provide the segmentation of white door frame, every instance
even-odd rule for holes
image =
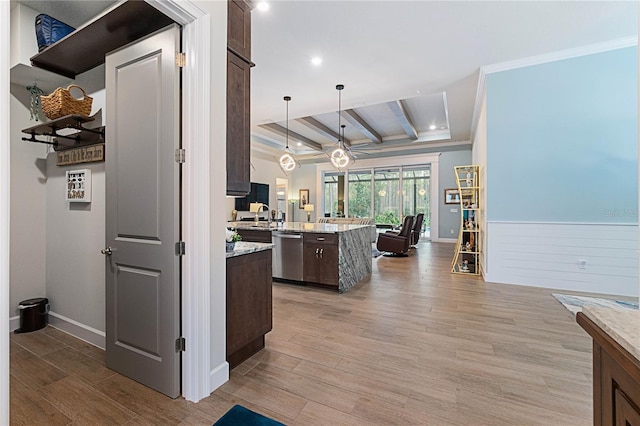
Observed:
[[[10,59],[10,6],[8,1],[0,1],[0,8],[0,147],[0,302],[0,336],[0,424],[9,424],[9,302],[9,254],[10,224],[9,220],[10,210],[10,91],[9,67]]]
[[[196,402],[209,395],[211,391],[228,380],[228,365],[223,358],[218,366],[210,366],[211,324],[224,327],[224,311],[221,318],[214,318],[210,308],[211,258],[211,225],[211,218],[210,129],[211,37],[211,17],[192,1],[170,0],[146,0],[152,5],[183,26],[183,50],[187,52],[183,78],[182,144],[186,152],[186,161],[183,167],[182,178],[183,195],[182,232],[186,247],[182,265],[182,331],[186,341],[186,348],[182,360],[182,394],[185,399]],[[225,281],[225,269],[216,271],[216,281]],[[210,378],[211,369],[219,372]],[[219,343],[224,346],[224,341]]]

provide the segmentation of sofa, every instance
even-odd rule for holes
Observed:
[[[318,219],[318,223],[324,223],[346,225],[370,225],[371,229],[371,241],[372,243],[376,242],[377,235],[375,223],[374,219],[370,218],[354,218],[332,217],[323,217]]]

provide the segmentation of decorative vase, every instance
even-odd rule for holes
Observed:
[[[236,242],[225,242],[226,244],[226,250],[227,252],[232,251],[234,250]]]

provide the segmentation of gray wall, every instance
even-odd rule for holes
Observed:
[[[61,167],[56,166],[56,153],[46,145],[21,141],[22,129],[38,124],[29,120],[29,95],[24,87],[12,85],[11,114],[11,261],[10,310],[12,316],[18,315],[17,304],[22,300],[34,297],[49,297],[52,312],[101,331],[105,331],[104,256],[99,252],[104,243],[105,218],[104,163],[93,163]],[[70,203],[65,200],[65,170],[92,169],[92,203]],[[92,112],[104,107],[104,66],[77,76],[76,81],[94,98]]]
[[[105,331],[105,260],[99,249],[104,248],[105,234],[105,173],[104,162],[88,163],[62,167],[56,166],[56,153],[51,153],[47,158],[47,176],[46,195],[47,199],[46,220],[47,227],[46,246],[47,250],[46,283],[47,296],[50,300],[51,311],[55,313],[101,331]],[[90,169],[92,173],[92,203],[73,203],[65,201],[66,180],[66,170]],[[103,110],[103,125],[107,125],[104,113],[105,101],[104,78],[104,65],[76,77],[76,82],[94,98],[92,112]]]
[[[46,251],[46,230],[45,223],[46,201],[45,192],[47,179],[46,174],[46,161],[47,145],[27,142],[20,140],[24,135],[21,130],[39,123],[30,120],[30,114],[28,108],[30,95],[23,86],[11,85],[10,116],[10,162],[11,166],[10,207],[10,289],[9,312],[12,317],[18,315],[17,305],[21,301],[29,298],[46,296],[45,279]]]
[[[60,167],[56,166],[56,155],[52,152],[47,159],[48,178],[46,191],[47,203],[46,221],[47,225],[46,247],[47,251],[46,280],[46,290],[53,312],[101,331],[105,331],[105,260],[100,251],[104,246],[105,234],[105,168],[103,162]],[[66,170],[90,169],[92,177],[92,203],[73,203],[65,201],[66,181]]]
[[[309,203],[315,205],[318,210],[321,194],[317,194],[316,175],[316,166],[313,164],[306,164],[297,169],[293,175],[290,184],[290,198],[299,198],[299,189],[309,189]],[[293,220],[300,222],[306,222],[307,220],[305,211],[299,208],[298,202],[293,207],[290,205],[289,210],[289,214],[291,214],[293,208]],[[319,212],[317,210],[311,213],[311,221],[314,222]]]
[[[439,194],[438,198],[439,218],[438,232],[439,238],[457,238],[460,225],[460,218],[459,205],[444,203],[444,190],[448,188],[456,188],[457,186],[453,166],[466,165],[471,164],[471,150],[465,150],[463,151],[444,152],[440,155],[439,162]],[[457,210],[454,212],[450,211],[453,209]]]

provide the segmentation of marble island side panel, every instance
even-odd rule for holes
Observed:
[[[343,293],[356,284],[372,272],[372,247],[370,239],[370,226],[352,225],[350,226],[359,226],[346,232],[339,232],[338,237],[339,251],[338,255],[339,287],[338,289],[339,293]]]

